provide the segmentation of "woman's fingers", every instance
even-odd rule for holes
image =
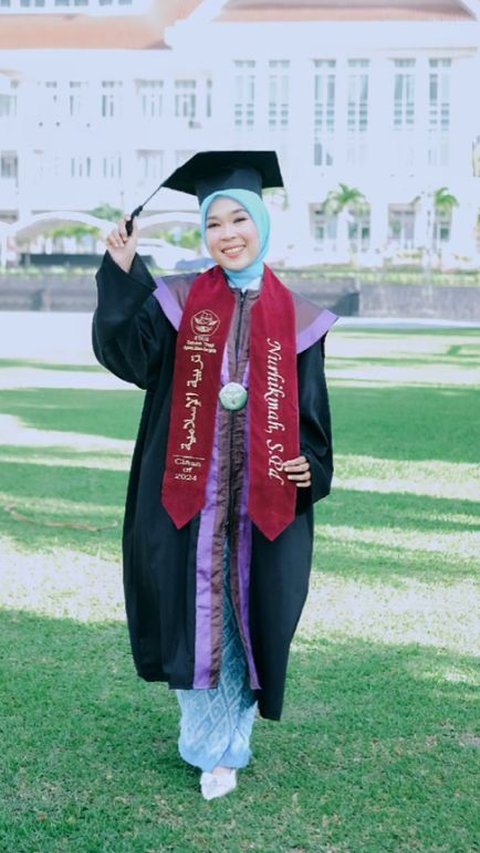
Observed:
[[[311,474],[310,465],[306,457],[302,455],[291,460],[284,462],[283,468],[289,480],[294,481],[297,487],[304,488],[311,486]]]
[[[133,259],[135,255],[138,238],[138,224],[135,218],[132,222],[132,234],[128,235],[126,228],[127,223],[132,218],[127,214],[108,235],[106,239],[107,248],[113,259],[125,272],[129,272]]]
[[[108,245],[114,248],[122,248],[130,238],[126,229],[126,223],[130,220],[130,216],[125,216],[109,234],[107,237],[106,241]],[[134,219],[132,234],[137,231],[137,224]]]

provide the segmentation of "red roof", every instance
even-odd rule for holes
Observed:
[[[52,14],[0,14],[0,49],[161,49],[167,47],[164,40],[165,28],[189,16],[204,0],[152,0],[150,12],[142,15],[124,15],[99,17],[74,13]],[[420,2],[400,0],[227,0],[214,21],[241,23],[295,21],[392,21],[396,20],[433,21],[473,20],[473,14],[458,0],[424,0]]]
[[[99,17],[73,13],[53,14],[38,13],[36,14],[0,15],[0,49],[157,49],[165,48],[164,33],[166,27],[172,25],[175,21],[187,17],[200,4],[201,0],[152,0],[152,6],[149,14],[139,15],[111,16]]]
[[[221,22],[234,22],[311,21],[315,20],[324,21],[355,21],[359,20],[376,21],[409,20],[418,21],[433,21],[472,20],[473,16],[462,3],[455,0],[424,0],[420,2],[400,0],[226,0],[225,4],[215,20]]]

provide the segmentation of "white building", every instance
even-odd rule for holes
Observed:
[[[479,0],[420,0],[414,5],[403,0],[103,0],[0,0],[0,241],[3,223],[28,222],[39,213],[88,212],[103,203],[129,210],[143,200],[168,173],[197,150],[213,148],[275,148],[279,153],[288,194],[269,199],[276,216],[276,257],[290,262],[343,261],[354,251],[361,263],[379,263],[385,254],[407,259],[419,249],[441,248],[446,265],[478,264],[477,221],[480,210],[480,172],[475,145],[480,139],[480,4]],[[195,217],[195,203],[186,196],[162,189],[148,207],[141,222],[173,222]],[[341,183],[364,194],[365,204],[336,211],[323,202]],[[460,202],[451,212],[435,210],[434,196],[443,187]]]

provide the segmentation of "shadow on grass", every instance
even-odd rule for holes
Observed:
[[[333,384],[330,393],[331,397],[335,448],[336,452],[403,460],[442,460],[454,462],[477,462],[480,443],[480,403],[477,388],[437,387],[430,388],[420,387],[344,388]]]
[[[480,444],[480,407],[477,390],[473,388],[442,387],[422,388],[415,387],[361,388],[332,385],[331,396],[336,452],[406,460],[428,460],[435,459],[456,462],[478,462],[477,449]],[[42,429],[70,431],[131,440],[137,433],[143,394],[129,391],[98,391],[82,389],[29,389],[0,391],[0,412],[19,417],[26,426]]]
[[[438,549],[426,554],[422,552],[421,534],[431,538],[432,534],[458,534],[478,530],[478,503],[413,494],[334,489],[328,499],[317,504],[315,514],[317,529],[316,555],[321,555],[321,564],[333,565],[333,571],[364,571],[368,562],[374,567],[393,573],[411,574],[423,565],[426,571],[434,570],[444,577],[453,572],[457,576],[470,570],[466,561],[458,562],[454,556]],[[129,472],[92,468],[69,467],[68,462],[59,465],[29,464],[27,456],[25,462],[1,462],[3,497],[0,501],[0,530],[20,546],[41,551],[59,546],[102,555],[116,555],[120,546],[121,528]],[[339,538],[325,545],[329,527],[348,528],[353,531],[378,531],[375,544]],[[390,529],[419,534],[418,547],[407,547],[405,552],[401,542],[391,546],[388,540]],[[4,509],[10,505],[32,521],[17,521]],[[95,528],[116,527],[96,531],[71,529],[71,525],[79,523]],[[50,527],[50,522],[63,523],[64,527]],[[338,565],[332,564],[332,553],[339,561]]]
[[[25,426],[46,430],[66,431],[124,439],[133,439],[136,435],[144,396],[143,392],[133,393],[129,390],[114,390],[60,389],[51,389],[0,390],[0,411],[4,414],[12,415],[20,419]]]
[[[2,476],[1,487],[4,497],[0,501],[0,533],[6,535],[22,549],[26,547],[35,551],[43,551],[58,547],[71,548],[105,557],[116,555],[119,550],[128,472],[107,470],[94,468],[88,469],[36,464],[13,463],[3,461],[1,465]],[[31,519],[31,523],[15,520],[6,508],[11,505],[21,514]],[[108,528],[96,531],[72,529],[69,525],[81,523],[93,528]],[[60,522],[66,526],[50,527],[49,522]]]
[[[380,458],[423,460],[435,459],[458,462],[476,462],[480,433],[480,407],[476,388],[443,387],[343,387],[332,383],[331,396],[334,425],[335,448],[337,452],[373,456]],[[70,431],[114,438],[131,439],[136,435],[144,393],[132,393],[127,390],[53,389],[0,390],[0,412],[19,417],[25,426],[48,430]]]
[[[401,528],[407,531],[418,531],[444,533],[480,530],[480,506],[477,501],[450,499],[408,493],[382,492],[337,488],[316,510],[316,520],[320,526],[328,524],[363,529],[379,529]]]
[[[181,762],[176,751],[178,713],[174,696],[163,686],[143,684],[133,673],[125,627],[111,624],[84,625],[17,612],[0,613],[2,780],[0,784],[0,847],[20,853],[35,850],[113,851],[120,853],[172,850],[387,850],[475,850],[480,830],[476,793],[480,779],[480,753],[474,665],[470,658],[415,646],[393,647],[357,641],[302,644],[292,654],[284,719],[281,724],[257,722],[254,735],[255,761],[241,777],[237,793],[215,804],[203,804],[197,792],[197,774]]]

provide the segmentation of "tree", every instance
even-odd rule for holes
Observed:
[[[432,256],[440,253],[439,228],[441,220],[450,220],[454,208],[459,205],[457,198],[449,192],[448,187],[441,187],[435,190],[426,190],[412,200],[415,209],[424,204],[425,221],[424,242],[424,249],[425,253],[424,266],[428,271],[431,268]]]
[[[91,215],[108,221],[114,223],[118,222],[123,217],[124,213],[119,209],[113,207],[106,203],[102,203],[88,213],[92,214]]]
[[[354,217],[367,211],[368,205],[365,195],[356,187],[351,187],[340,181],[339,188],[329,192],[324,202],[325,214],[337,216],[337,248],[340,255],[350,253],[358,247],[353,241],[355,241],[354,228]]]
[[[330,191],[324,203],[326,212],[335,215],[339,215],[345,210],[353,210],[358,212],[366,207],[366,199],[363,193],[357,187],[350,187],[340,181],[339,189]]]

